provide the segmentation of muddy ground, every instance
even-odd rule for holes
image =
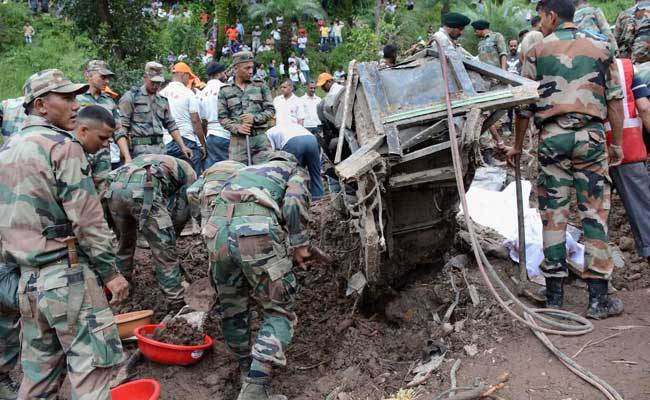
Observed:
[[[462,360],[458,375],[458,386],[471,386],[481,383],[491,383],[503,372],[510,373],[510,380],[498,394],[503,398],[515,400],[600,399],[602,395],[568,371],[527,329],[504,313],[486,291],[473,261],[467,263],[466,282],[460,271],[444,265],[462,246],[452,246],[445,258],[419,268],[409,275],[404,286],[396,288],[388,299],[368,305],[345,296],[345,279],[351,273],[349,255],[359,244],[347,234],[348,226],[325,204],[314,207],[314,222],[322,225],[315,234],[317,242],[337,260],[332,266],[317,265],[296,272],[302,288],[297,298],[298,321],[294,340],[287,352],[288,367],[276,372],[273,389],[294,399],[390,399],[414,377],[408,372],[431,348],[431,341],[448,349],[442,366],[403,399],[429,399],[450,387],[450,368],[456,359]],[[649,363],[650,359],[650,310],[647,306],[649,280],[644,260],[636,258],[633,247],[620,246],[627,261],[625,268],[617,271],[614,282],[626,304],[624,316],[596,323],[595,332],[575,338],[553,337],[558,347],[572,355],[588,341],[601,339],[616,333],[620,335],[584,349],[577,360],[620,390],[626,399],[650,399]],[[235,399],[239,389],[239,376],[234,359],[225,349],[216,321],[209,321],[208,332],[215,340],[213,349],[198,364],[189,367],[165,366],[146,361],[137,366],[135,378],[155,378],[162,384],[161,399]],[[167,313],[167,306],[154,282],[148,250],[138,250],[139,270],[129,303],[120,307],[123,311],[154,307],[158,321]],[[206,254],[197,236],[180,240],[181,253],[188,276],[194,280],[207,274]],[[630,236],[620,202],[614,199],[613,227],[612,238],[619,244]],[[566,302],[570,310],[583,313],[586,306],[587,291],[578,283],[568,287]],[[491,259],[501,276],[516,271],[511,261]],[[454,299],[451,276],[460,293],[459,302],[445,325],[444,316]],[[469,295],[468,284],[479,288],[479,303],[474,305]],[[639,327],[616,331],[611,327],[631,325]],[[136,344],[127,344],[126,351],[133,352]]]

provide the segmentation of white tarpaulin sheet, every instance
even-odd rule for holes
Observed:
[[[467,193],[467,200],[470,216],[476,223],[493,229],[506,238],[504,245],[510,250],[510,257],[518,263],[518,229],[516,195],[515,183],[511,182],[502,192],[489,190],[478,187],[472,186]],[[524,218],[526,249],[526,267],[530,278],[540,275],[540,266],[543,260],[542,223],[541,218],[537,209],[529,207],[529,202],[524,200]],[[571,235],[567,233],[567,258],[578,266],[582,266],[584,261],[584,246],[576,242]],[[523,199],[530,199],[531,182],[523,180],[522,185]]]

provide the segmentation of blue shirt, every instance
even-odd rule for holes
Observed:
[[[269,74],[270,76],[275,78],[277,77],[276,68],[273,66],[269,66]]]

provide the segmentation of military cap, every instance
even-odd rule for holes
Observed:
[[[467,25],[472,21],[466,16],[462,14],[454,12],[450,12],[442,16],[442,25],[447,26],[451,28],[463,28]]]
[[[484,20],[476,20],[471,23],[472,27],[476,30],[479,30],[488,29],[490,25],[488,21]]]
[[[109,75],[116,75],[111,71],[109,70],[107,65],[105,61],[101,60],[90,60],[86,68],[86,72],[98,72],[102,75],[108,76]]]
[[[57,69],[47,69],[34,74],[29,77],[23,86],[24,104],[29,104],[35,99],[50,93],[59,93],[66,94],[73,93],[78,94],[86,92],[90,85],[72,83],[69,79],[64,76],[63,72]]]
[[[217,62],[212,62],[206,67],[206,71],[208,75],[214,75],[221,72],[225,71],[226,68],[225,65]]]
[[[247,51],[243,51],[237,53],[233,55],[233,62],[232,64],[233,66],[238,64],[251,61],[251,62],[254,61],[254,57],[252,53]]]
[[[163,65],[154,61],[146,62],[145,68],[145,72],[152,82],[165,82],[163,71]]]
[[[285,161],[292,162],[297,164],[298,162],[297,158],[292,154],[288,152],[279,150],[272,153],[270,158],[269,161],[280,160]]]

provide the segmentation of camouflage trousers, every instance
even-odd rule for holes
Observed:
[[[114,317],[102,288],[95,273],[86,265],[69,267],[66,259],[39,269],[21,267],[21,277],[18,291],[21,315],[22,347],[21,361],[24,374],[18,397],[22,399],[56,399],[59,389],[62,370],[67,367],[67,375],[71,384],[72,399],[93,400],[111,398],[109,387],[113,367],[123,362],[124,358],[122,347]]]
[[[119,270],[128,279],[132,279],[134,254],[136,247],[137,235],[141,234],[148,242],[152,253],[154,265],[154,273],[160,287],[170,301],[179,302],[183,300],[184,292],[182,281],[180,265],[176,253],[176,233],[170,213],[166,206],[166,201],[158,191],[154,196],[151,209],[140,230],[139,227],[143,205],[142,191],[142,184],[129,184],[125,188],[115,183],[110,187],[111,194],[108,204],[118,238],[118,249],[116,253],[116,263]]]
[[[218,310],[220,314],[225,343],[236,356],[241,365],[245,365],[252,358],[260,362],[277,366],[287,366],[285,352],[293,336],[297,318],[294,312],[294,298],[298,287],[296,278],[292,271],[292,262],[288,257],[282,229],[270,216],[235,216],[230,220],[214,215],[204,228],[203,235],[208,247],[210,260],[210,273],[216,288],[219,301]],[[250,313],[252,299],[263,309],[263,321],[251,348]]]
[[[650,61],[650,33],[645,32],[638,34],[634,40],[632,46],[632,60],[634,64],[641,64]]]
[[[538,200],[543,224],[544,261],[541,267],[543,274],[547,277],[567,277],[565,233],[570,211],[571,189],[575,188],[578,211],[583,225],[585,250],[585,266],[583,278],[609,279],[613,269],[613,263],[608,247],[608,233],[607,222],[610,206],[611,185],[608,173],[608,157],[606,146],[605,130],[602,122],[592,120],[574,127],[571,121],[560,120],[544,124],[540,130],[539,152]]]
[[[107,145],[94,154],[88,154],[87,157],[92,170],[93,182],[101,199],[108,188],[107,176],[112,170],[110,153],[110,149]]]
[[[133,145],[130,150],[130,154],[132,158],[142,155],[151,154],[166,154],[166,148],[164,144],[160,143],[161,144],[149,145]]]
[[[0,374],[5,374],[13,370],[17,363],[20,353],[20,341],[19,337],[20,333],[20,318],[17,313],[11,314],[3,311],[0,317]]]
[[[271,155],[272,149],[271,143],[264,132],[249,137],[249,139],[251,152],[252,164],[260,164],[268,161]],[[232,134],[231,136],[229,148],[229,159],[240,162],[247,165],[248,163],[246,136],[242,135]]]

